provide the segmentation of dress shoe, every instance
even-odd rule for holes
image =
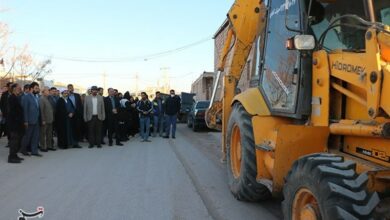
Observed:
[[[74,145],[73,148],[83,148],[79,145]]]
[[[112,145],[113,147],[113,143],[109,143],[110,148]]]
[[[93,145],[89,145],[88,149],[89,148],[93,148],[95,146]]]
[[[174,136],[172,136],[172,139],[176,139],[176,137]]]
[[[58,149],[52,148],[48,148],[49,151],[56,151]]]
[[[100,145],[98,145],[97,148],[102,148],[102,146]]]
[[[48,152],[48,150],[46,149],[42,149],[39,151],[44,152]]]
[[[121,143],[116,143],[117,146],[123,146],[123,144]]]
[[[42,155],[38,153],[34,154],[30,154],[33,156],[40,157],[42,157]]]
[[[16,158],[8,158],[8,163],[16,163],[14,164],[18,163],[22,163],[20,162],[22,161]]]
[[[107,144],[103,141],[100,143],[103,145]]]
[[[163,138],[168,139],[169,139],[169,136],[163,136]]]
[[[22,155],[27,156],[31,156],[30,153],[26,152],[21,152]]]

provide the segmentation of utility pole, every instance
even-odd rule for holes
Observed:
[[[163,67],[159,69],[162,71],[162,78],[163,84],[162,82],[163,86],[162,84],[163,88],[163,91],[164,93],[168,93],[170,88],[170,83],[168,70],[169,72],[170,68],[168,67]]]

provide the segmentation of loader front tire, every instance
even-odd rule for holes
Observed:
[[[226,155],[228,179],[230,189],[235,198],[242,201],[256,202],[258,201],[265,200],[271,197],[271,193],[265,185],[261,184],[256,181],[257,171],[255,147],[251,117],[241,105],[237,103],[233,107],[227,128]]]
[[[366,185],[368,180],[367,174],[363,173],[359,175],[356,172],[356,163],[349,161],[344,161],[344,157],[328,154],[313,154],[301,158],[295,162],[287,176],[285,185],[283,190],[284,198],[282,206],[284,218],[289,220],[318,219],[326,220],[351,219],[371,219],[374,210],[379,202],[379,198],[377,194],[368,192]]]

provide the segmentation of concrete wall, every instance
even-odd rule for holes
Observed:
[[[196,93],[195,100],[211,100],[213,81],[214,73],[210,72],[205,72],[192,84],[191,89],[191,93]]]

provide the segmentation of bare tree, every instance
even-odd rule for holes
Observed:
[[[28,50],[28,45],[24,45],[23,47],[11,46],[8,41],[11,33],[9,26],[5,22],[0,22],[0,64],[2,67],[2,71],[0,68],[1,79],[6,79],[15,80],[15,78],[20,78],[24,80],[36,80],[44,77],[51,73],[50,65],[51,63],[51,58],[42,61],[35,58],[32,55]],[[1,7],[0,10],[1,13]]]

